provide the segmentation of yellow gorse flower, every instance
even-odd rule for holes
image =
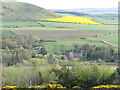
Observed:
[[[62,85],[59,84],[55,85],[49,84],[45,87],[48,88],[52,88],[50,89],[54,88],[52,89],[59,88],[67,88],[62,86]]]
[[[8,90],[9,89],[13,90],[17,90],[18,87],[16,86],[9,86],[7,85],[1,88],[4,90]]]
[[[99,85],[101,86],[96,86],[92,87],[93,89],[98,88],[107,88],[105,89],[110,88],[120,88],[120,85]]]

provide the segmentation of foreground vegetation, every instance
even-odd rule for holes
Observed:
[[[3,67],[3,72],[2,70],[3,76],[3,86],[7,85],[14,86],[14,85],[19,87],[22,88],[27,88],[30,86],[42,86],[50,84],[60,84],[65,87],[70,88],[76,87],[77,88],[89,88],[94,86],[103,85],[119,85],[120,78],[119,77],[120,73],[120,69],[119,67],[115,70],[114,70],[109,67],[105,66],[98,66],[94,64],[90,66],[84,66],[81,64],[77,64],[76,66],[72,67],[60,67],[56,65],[52,65],[52,66],[48,64],[44,65],[41,65],[40,61],[34,61],[30,62],[29,60],[29,64],[24,62],[25,63],[20,64],[16,66],[8,67]]]
[[[55,42],[57,40],[41,40],[37,39],[33,36],[27,36],[23,37],[3,37],[2,44],[3,42],[3,46],[1,49],[3,53],[2,54],[3,60],[2,65],[3,63],[2,72],[2,80],[3,86],[9,85],[10,86],[17,86],[21,88],[35,87],[40,86],[40,87],[45,86],[49,84],[56,85],[60,84],[64,87],[69,88],[74,88],[72,87],[85,89],[86,88],[90,88],[94,86],[103,85],[119,85],[120,77],[119,79],[120,71],[120,67],[117,67],[117,65],[106,65],[107,62],[114,63],[112,62],[116,63],[117,61],[117,52],[113,48],[107,47],[94,46],[87,44],[83,45],[79,45],[75,44],[70,48],[67,48],[67,49],[62,46],[61,45],[59,49],[57,48],[53,50],[56,52],[49,53],[44,46],[47,43]],[[98,63],[102,64],[101,65],[97,64]],[[94,62],[97,62],[95,65]]]
[[[2,63],[0,63],[2,67],[0,73],[2,73],[2,89],[23,89],[28,88],[32,90],[35,89],[57,89],[61,88],[66,89],[71,89],[76,88],[81,90],[83,89],[87,90],[89,89],[93,90],[98,89],[119,89],[120,81],[120,68],[118,65],[118,55],[119,53],[116,47],[118,47],[117,35],[117,15],[106,15],[108,14],[102,15],[91,15],[89,14],[79,13],[77,17],[76,16],[69,16],[61,17],[57,15],[50,11],[25,3],[18,3],[20,2],[10,3],[3,3],[1,16],[5,20],[2,22],[2,26],[3,32],[0,36],[2,36],[2,47],[0,47],[2,54]],[[78,17],[78,16],[82,14],[84,17]],[[72,14],[77,14],[76,12]],[[107,43],[113,44],[111,45]]]

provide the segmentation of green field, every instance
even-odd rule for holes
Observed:
[[[5,20],[2,22],[2,26],[4,29],[4,27],[8,28],[7,27],[11,28],[15,30],[87,30],[92,32],[103,33],[111,33],[117,31],[118,29],[117,25],[96,25],[80,24],[66,23],[50,22],[42,22],[40,21],[36,22],[32,21],[28,21],[12,20]],[[18,26],[18,28],[13,28],[16,26]],[[32,28],[27,28],[27,27],[31,27]]]
[[[32,21],[28,21],[14,20],[3,20],[2,23],[2,27],[4,27],[8,28],[6,27],[11,28],[16,26],[21,27],[33,27],[31,26],[37,27],[42,26],[36,22]]]
[[[104,33],[117,31],[118,29],[117,25],[95,25],[81,24],[77,24],[69,23],[65,23],[51,22],[39,22],[42,24],[46,26],[46,27],[53,28],[59,28],[64,30],[64,28],[69,29],[82,30],[87,30],[97,32]]]
[[[13,32],[9,30],[2,30],[2,33],[1,31],[0,36],[15,36],[17,35]]]
[[[16,24],[16,26],[19,25],[17,26],[21,28],[12,28],[10,29],[17,30],[85,30],[90,32],[103,33],[110,33],[117,32],[118,28],[117,25],[94,25],[80,24],[66,23],[51,22],[41,22],[39,21],[40,24],[36,23],[37,22],[27,21],[14,21],[10,23],[8,20],[8,22],[6,21],[3,22],[3,27],[7,26],[14,27]],[[44,25],[44,27],[40,26],[43,25]],[[30,27],[31,26],[33,27]]]
[[[94,15],[93,17],[95,21],[101,22],[105,24],[118,24],[118,18],[117,14],[103,14],[101,15]]]
[[[117,34],[110,35],[106,35],[96,38],[98,40],[104,40],[111,43],[115,45],[118,45],[118,34],[116,33]]]
[[[82,45],[87,44],[99,46],[110,46],[99,41],[90,40],[86,40],[85,38],[85,40],[75,39],[61,39],[56,42],[47,44],[46,44],[45,48],[46,48],[48,52],[53,52],[54,50],[55,49],[60,46],[64,46],[66,49],[71,47],[71,46],[75,44]]]

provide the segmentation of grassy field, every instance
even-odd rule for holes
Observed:
[[[118,24],[118,15],[116,14],[104,14],[100,15],[93,15],[94,20],[100,22],[107,24]]]
[[[0,33],[0,36],[15,36],[17,35],[13,32],[9,30],[2,30],[2,33]]]
[[[22,26],[23,23],[23,26],[24,27],[16,28],[10,28],[10,30],[24,30],[22,31],[29,30],[34,30],[32,31],[37,30],[83,30],[87,32],[90,31],[88,32],[102,33],[102,34],[105,33],[112,33],[117,32],[118,28],[117,25],[95,25],[81,24],[66,23],[49,22],[40,22],[39,21],[40,25],[35,22],[29,21],[23,21],[19,22],[17,22],[19,26],[20,26]],[[14,27],[14,26],[16,22],[10,23],[9,24],[6,20],[6,24],[4,21],[3,26],[9,26]],[[33,25],[33,27],[29,27],[32,25]],[[44,27],[40,26],[43,25],[44,25]],[[34,25],[38,25],[37,27]],[[18,23],[21,23],[21,25],[20,24]]]
[[[36,27],[34,26],[39,27],[42,26],[36,22],[32,21],[28,21],[14,20],[3,20],[2,23],[2,27],[7,27],[11,28],[16,26],[21,27],[29,27],[33,26]]]
[[[6,27],[6,28],[9,27],[12,29],[17,30],[88,30],[92,32],[105,33],[114,32],[118,30],[117,25],[96,25],[82,24],[66,23],[50,22],[43,22],[39,21],[37,22],[31,21],[27,21],[11,20],[5,20],[7,21],[3,21],[2,24],[3,28]],[[16,26],[18,26],[18,28],[13,28]]]
[[[87,44],[99,46],[110,46],[106,44],[101,42],[102,41],[98,41],[83,39],[84,40],[78,39],[61,39],[57,41],[57,42],[46,44],[46,46],[45,46],[48,52],[53,52],[54,50],[55,49],[61,45],[63,45],[66,49],[71,47],[71,46],[75,44],[82,45]]]
[[[59,28],[64,30],[64,28],[70,29],[81,30],[87,30],[97,32],[104,33],[117,31],[118,29],[117,25],[96,25],[82,24],[77,24],[69,23],[65,23],[51,22],[39,22],[42,24],[46,26],[46,27],[53,28]]]
[[[104,40],[111,43],[115,45],[118,45],[118,34],[116,33],[117,34],[107,35],[106,35],[96,38],[98,40]]]

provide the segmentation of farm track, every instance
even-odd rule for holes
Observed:
[[[118,46],[111,43],[104,40],[102,40],[100,41],[111,46],[118,48]]]

